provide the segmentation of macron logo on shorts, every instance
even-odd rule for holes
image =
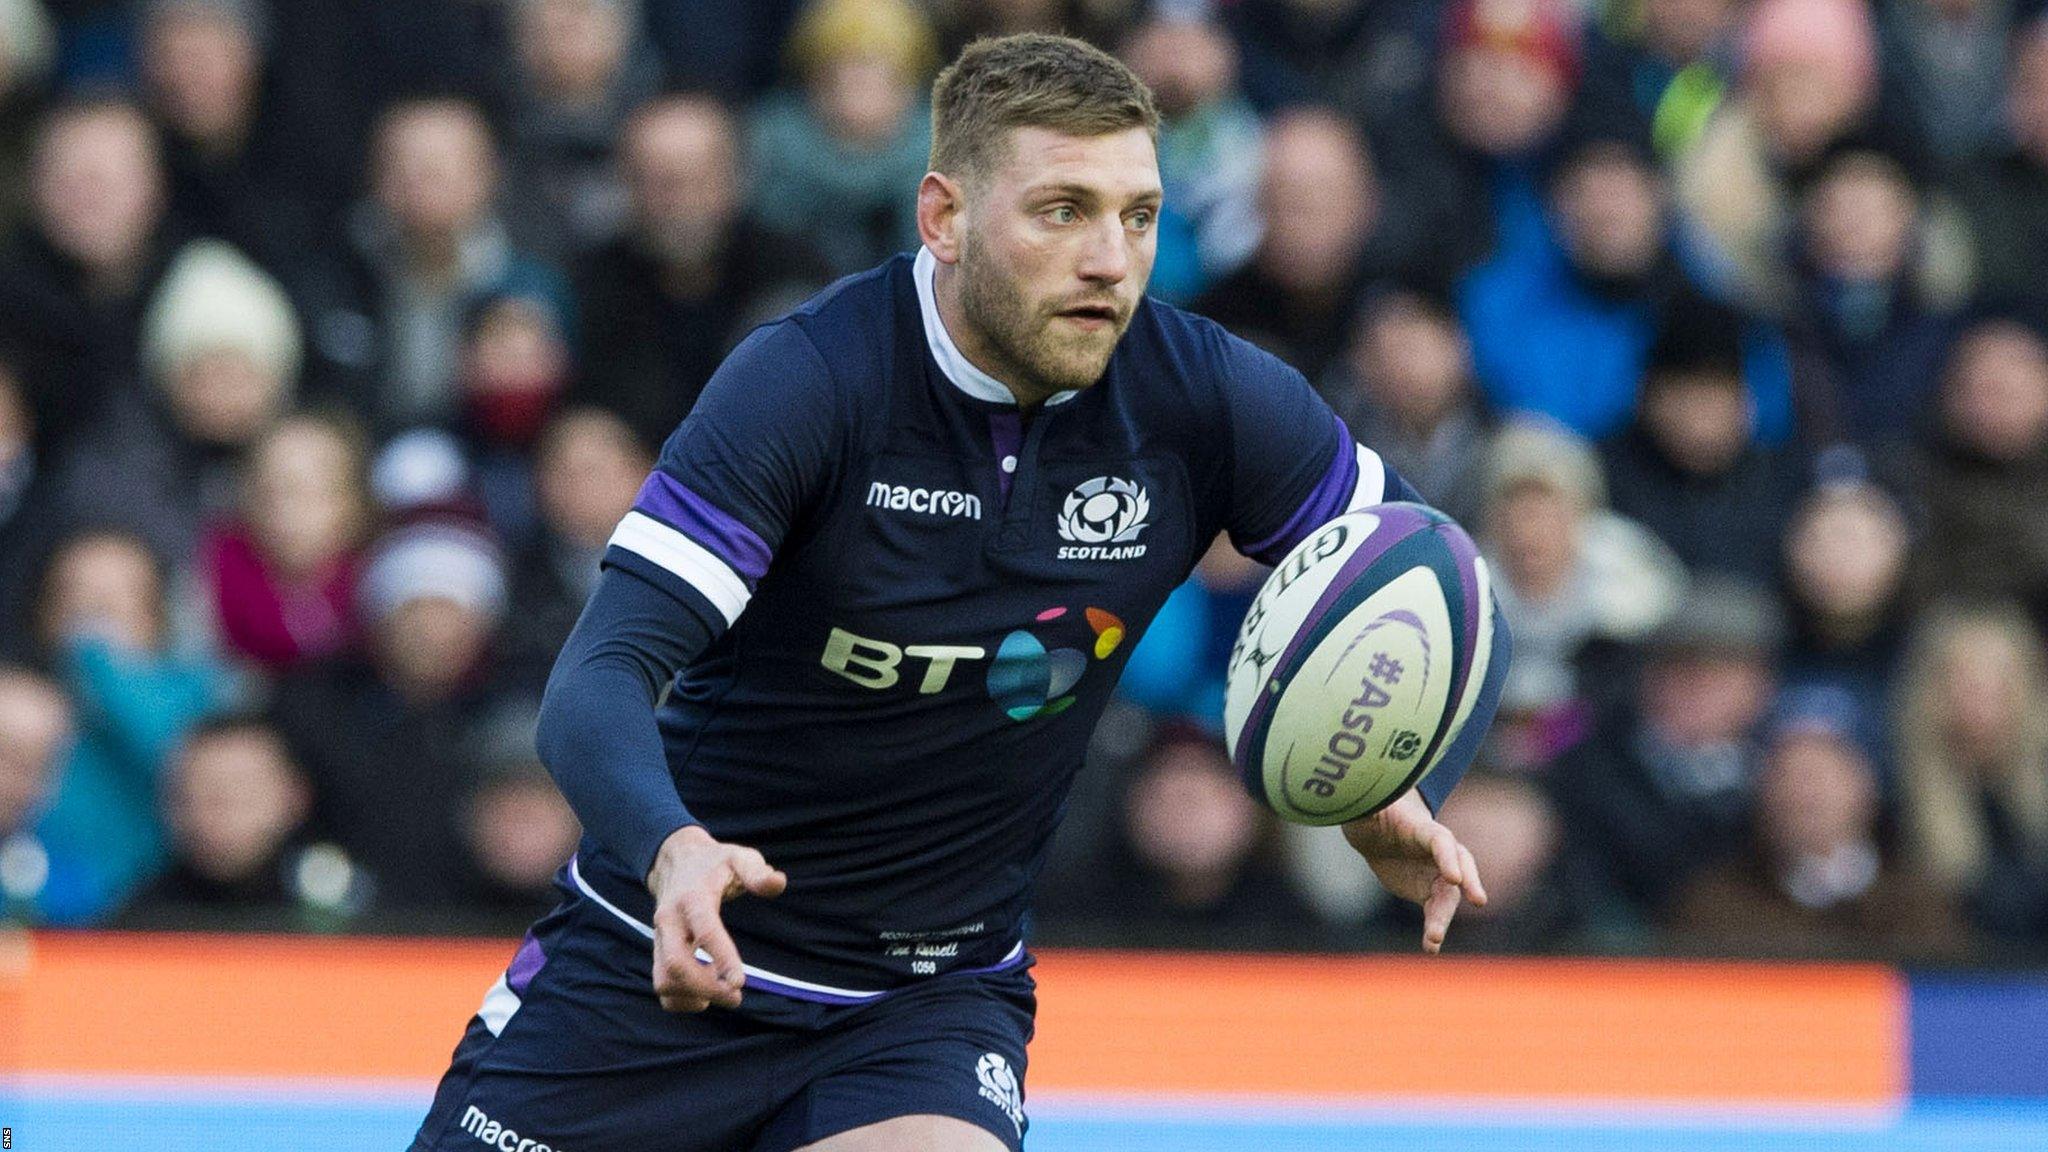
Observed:
[[[989,1053],[978,1058],[975,1071],[980,1083],[980,1096],[1000,1108],[1015,1126],[1020,1140],[1023,1134],[1024,1118],[1021,1088],[1014,1072],[1001,1054]]]
[[[545,1143],[523,1137],[517,1132],[491,1119],[478,1107],[471,1105],[464,1112],[461,1123],[463,1129],[485,1144],[502,1152],[564,1152]]]

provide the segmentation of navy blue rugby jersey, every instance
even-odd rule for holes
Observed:
[[[783,897],[729,902],[723,917],[748,966],[748,988],[837,1003],[866,999],[926,975],[1022,962],[1021,927],[1035,876],[1094,727],[1139,636],[1218,532],[1269,563],[1326,520],[1348,509],[1415,495],[1349,434],[1297,372],[1212,322],[1149,299],[1140,304],[1101,381],[1023,414],[1003,386],[967,362],[945,332],[932,296],[933,257],[926,251],[845,280],[743,341],[715,375],[612,539],[604,562],[662,587],[717,637],[677,678],[659,713],[670,773],[687,810],[720,840],[756,847],[790,878]],[[586,839],[572,878],[624,916],[646,923],[652,902],[625,854]]]

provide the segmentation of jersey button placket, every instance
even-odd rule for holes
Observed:
[[[996,446],[997,464],[1006,494],[1000,527],[995,537],[995,550],[1009,552],[1021,550],[1029,544],[1032,512],[1038,483],[1037,459],[1046,428],[1051,423],[1051,413],[1041,410],[1025,422],[1021,417],[1006,413],[992,418],[991,424]],[[1015,429],[1022,423],[1020,445]]]

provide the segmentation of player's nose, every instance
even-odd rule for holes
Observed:
[[[1085,242],[1078,271],[1083,279],[1102,284],[1118,284],[1130,275],[1132,263],[1127,234],[1120,219],[1111,218],[1102,226],[1091,229]]]

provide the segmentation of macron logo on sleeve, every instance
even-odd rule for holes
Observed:
[[[462,1116],[461,1127],[481,1142],[501,1152],[564,1152],[545,1143],[526,1137],[492,1119],[476,1106],[470,1104]]]
[[[979,520],[982,514],[981,502],[977,496],[952,490],[918,488],[875,481],[870,486],[866,502],[867,506],[899,511],[909,511],[951,517]]]

